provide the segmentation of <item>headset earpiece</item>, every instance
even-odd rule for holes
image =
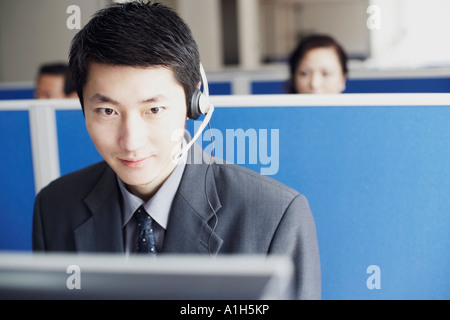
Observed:
[[[210,109],[211,104],[209,98],[209,89],[207,80],[205,72],[203,68],[202,64],[200,64],[200,70],[202,81],[203,89],[203,93],[197,88],[194,92],[192,96],[190,104],[188,108],[187,114],[189,118],[195,120],[199,118],[203,114],[207,114]]]
[[[196,89],[193,94],[191,100],[190,105],[188,109],[188,114],[187,114],[189,118],[195,120],[199,118],[202,113],[201,114],[200,103],[202,102],[200,102],[202,94],[200,90],[198,89]]]

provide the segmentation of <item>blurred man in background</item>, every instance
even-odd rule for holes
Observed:
[[[68,76],[68,65],[64,63],[50,63],[48,64],[44,64],[40,67],[36,83],[35,96],[36,99],[61,99],[77,97],[76,96],[75,88]]]

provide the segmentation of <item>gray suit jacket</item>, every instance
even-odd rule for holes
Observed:
[[[187,164],[178,190],[174,198],[161,254],[170,253],[215,254],[237,254],[288,255],[293,260],[295,267],[295,286],[298,299],[321,299],[320,266],[319,255],[315,224],[307,201],[303,195],[274,180],[242,167],[231,164],[212,164],[207,173],[208,161],[194,165],[194,159],[210,159],[195,143],[189,154],[191,164]],[[33,220],[33,250],[38,251],[88,252],[124,252],[123,230],[121,223],[121,196],[115,173],[105,162],[101,162],[59,178],[40,191],[36,199]],[[215,218],[208,201],[208,199],[217,214],[218,224],[214,231]]]

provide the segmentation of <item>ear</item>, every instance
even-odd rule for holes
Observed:
[[[197,88],[200,90],[202,84],[201,81],[197,84]]]

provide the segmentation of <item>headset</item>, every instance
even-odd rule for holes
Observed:
[[[200,62],[200,70],[203,89],[203,94],[197,87],[192,96],[191,101],[188,107],[187,114],[189,118],[195,120],[199,118],[203,113],[205,116],[198,130],[192,139],[179,151],[175,155],[173,159],[174,161],[178,161],[182,156],[185,153],[190,149],[193,144],[198,138],[210,121],[212,115],[214,111],[214,107],[209,98],[209,89],[207,80],[205,72],[203,67]]]

